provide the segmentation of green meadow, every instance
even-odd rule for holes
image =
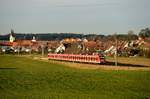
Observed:
[[[68,67],[64,65],[50,62],[46,62],[38,60],[28,59],[30,58],[19,57],[11,55],[0,55],[0,99],[150,99],[150,71],[139,71],[141,70],[136,71],[130,70],[132,71],[122,70],[103,70],[99,69],[95,70],[85,69],[79,69]]]

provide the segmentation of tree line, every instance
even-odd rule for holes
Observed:
[[[65,38],[81,38],[79,39],[85,38],[89,40],[101,40],[105,41],[110,40],[114,40],[114,34],[110,35],[96,34],[85,34],[79,33],[81,34],[71,33],[39,33],[35,34],[31,33],[14,33],[14,34],[17,40],[18,39],[30,40],[34,37],[33,36],[37,39],[35,40],[61,40]],[[123,34],[117,34],[118,41],[119,40],[128,41],[137,39],[139,36],[143,38],[148,37],[150,37],[150,29],[148,28],[144,28],[146,29],[141,29],[141,31],[137,34],[136,34],[131,30],[127,32],[129,33]],[[9,40],[9,34],[5,34],[7,35],[0,35],[0,40]]]

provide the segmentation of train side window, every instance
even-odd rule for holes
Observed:
[[[87,59],[89,58],[85,57],[85,61],[87,61]]]
[[[92,62],[94,60],[92,56]]]
[[[73,59],[75,59],[75,56],[73,56]]]
[[[84,59],[82,56],[82,61]]]
[[[89,61],[89,57],[86,57],[86,60]]]

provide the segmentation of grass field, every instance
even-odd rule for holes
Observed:
[[[71,68],[61,64],[54,63],[41,61],[37,60],[33,60],[28,58],[12,56],[13,55],[0,55],[0,99],[150,99],[150,71],[135,71],[113,70],[105,70],[95,69],[97,70]]]
[[[140,66],[140,65],[143,66],[149,66],[150,68],[150,58],[136,57],[118,57],[118,62],[121,63],[134,65],[137,66],[135,65]],[[106,58],[108,61],[115,62],[114,58],[112,57],[108,57]]]

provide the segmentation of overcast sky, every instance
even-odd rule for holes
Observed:
[[[128,30],[133,30],[136,34],[141,29],[146,27],[150,27],[150,12],[149,14],[150,6],[150,0],[0,0],[0,33],[2,34],[9,33],[10,29],[14,29],[14,31],[18,33],[20,32],[25,33],[25,32],[32,33],[38,33],[63,32],[67,32],[88,33],[92,33],[111,34],[115,32],[120,33],[127,33]]]

